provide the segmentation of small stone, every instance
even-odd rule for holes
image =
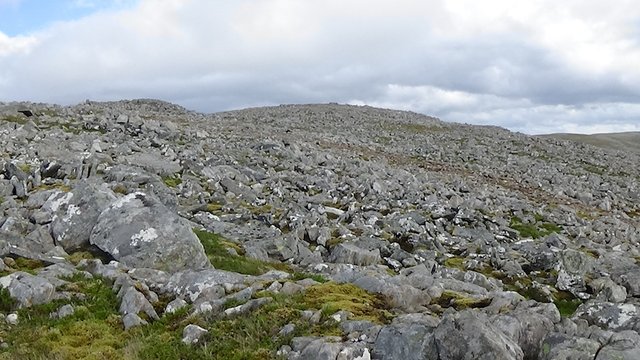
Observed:
[[[286,325],[279,331],[278,335],[281,336],[286,336],[294,332],[295,330],[295,325],[291,323],[290,323]]]
[[[175,299],[169,303],[167,305],[165,309],[165,313],[171,314],[187,306],[187,302],[181,298],[177,298]]]
[[[137,315],[135,314],[129,313],[122,317],[124,327],[125,331],[133,327],[135,327],[148,324],[145,320],[141,318]]]
[[[75,310],[73,306],[69,304],[66,304],[59,308],[57,311],[50,314],[50,318],[54,318],[58,319],[66,317],[71,315],[74,314]]]
[[[8,314],[5,320],[8,324],[12,325],[16,325],[19,323],[18,314],[14,313]]]
[[[13,258],[9,257],[5,257],[4,259],[3,257],[3,261],[6,266],[13,268],[15,268],[16,264],[15,260]]]
[[[209,331],[196,325],[190,324],[185,327],[183,331],[183,335],[182,342],[186,344],[194,344],[199,342],[202,338]]]

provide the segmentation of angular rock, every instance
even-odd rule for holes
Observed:
[[[202,339],[209,331],[197,325],[189,324],[183,330],[183,336],[181,341],[185,344],[195,344],[202,340]]]
[[[127,266],[152,268],[172,272],[188,269],[198,270],[211,267],[200,242],[187,223],[169,210],[153,196],[141,192],[137,192],[120,198],[114,202],[100,214],[98,221],[91,233],[90,243],[96,246]]]
[[[17,301],[19,307],[29,307],[35,305],[47,303],[54,299],[55,295],[55,286],[50,283],[47,279],[19,271],[0,278],[0,286],[4,288],[8,289],[11,297]]]
[[[363,266],[377,264],[381,263],[380,251],[377,249],[370,251],[360,248],[355,245],[347,243],[337,244],[331,253],[330,260],[332,262],[358,265]]]

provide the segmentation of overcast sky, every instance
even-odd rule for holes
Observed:
[[[410,110],[435,116],[448,121],[496,125],[527,133],[640,131],[640,6],[637,1],[533,0],[514,1],[486,0],[63,0],[0,0],[0,101],[26,100],[72,104],[88,99],[158,98],[205,112],[284,103],[340,102]]]

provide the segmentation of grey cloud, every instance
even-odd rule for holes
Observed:
[[[434,1],[425,6],[421,1],[401,0],[398,5],[385,7],[382,2],[281,2],[244,0],[236,2],[198,1],[182,3],[143,1],[137,9],[102,13],[73,22],[58,24],[37,35],[37,43],[28,51],[0,57],[0,100],[20,99],[72,103],[86,99],[109,100],[124,98],[151,97],[177,102],[192,109],[210,112],[250,106],[284,103],[339,102],[362,103],[425,112],[447,120],[501,125],[524,132],[544,132],[568,129],[593,129],[608,122],[612,129],[633,127],[640,95],[640,85],[632,80],[638,73],[627,76],[621,68],[592,74],[575,68],[552,48],[533,40],[525,25],[509,24],[505,30],[484,33],[462,32],[452,27],[444,2]],[[277,18],[278,11],[293,12],[279,22],[269,23],[265,14]],[[385,10],[395,14],[386,16]],[[370,9],[357,8],[369,5]]]

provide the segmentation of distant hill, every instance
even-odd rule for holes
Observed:
[[[584,143],[604,148],[626,151],[640,152],[640,132],[623,132],[621,133],[609,133],[588,135],[578,134],[562,133],[543,135],[541,137],[561,139]]]

